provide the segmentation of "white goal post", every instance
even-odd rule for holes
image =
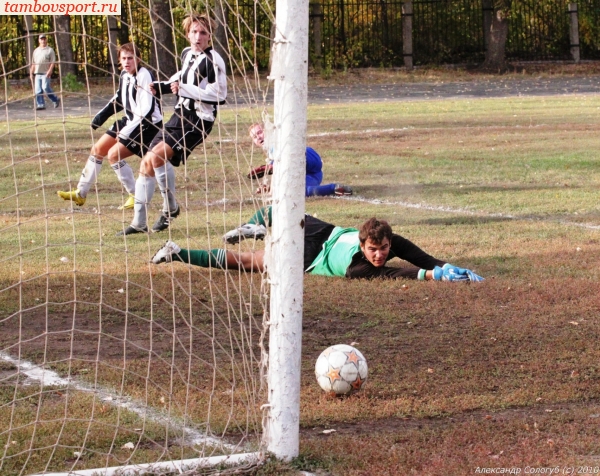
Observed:
[[[268,390],[268,421],[266,431],[267,449],[279,458],[287,460],[297,456],[299,451],[300,385],[302,337],[304,224],[306,168],[305,164],[308,57],[308,0],[276,0],[276,32],[274,40],[272,68],[270,78],[275,84],[274,109],[274,124],[277,135],[273,187],[273,221],[268,271],[271,284]]]

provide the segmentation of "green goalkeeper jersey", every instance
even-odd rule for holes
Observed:
[[[319,254],[307,270],[311,274],[345,277],[347,268],[351,264],[353,256],[360,251],[360,244],[358,236],[358,230],[354,228],[347,228],[335,227],[328,239],[323,245],[323,248]]]

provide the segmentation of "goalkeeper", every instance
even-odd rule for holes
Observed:
[[[306,147],[306,178],[305,193],[306,197],[312,196],[347,195],[352,195],[353,192],[351,187],[345,185],[332,183],[324,185],[321,185],[323,179],[322,160],[320,156],[313,148]],[[250,126],[249,133],[255,145],[266,151],[264,131],[260,124],[256,123]],[[267,174],[272,174],[273,170],[272,159],[267,157],[268,164],[256,168],[250,171],[247,178],[260,178]],[[264,193],[269,191],[269,184],[264,184],[258,188],[257,193]]]
[[[80,206],[84,205],[89,190],[96,183],[104,158],[108,157],[109,161],[119,180],[129,195],[126,201],[119,209],[130,209],[134,207],[135,178],[132,169],[124,160],[132,155],[143,156],[152,140],[162,127],[162,113],[159,105],[151,92],[150,86],[154,80],[152,73],[140,64],[141,59],[139,49],[132,43],[126,43],[119,48],[118,53],[122,70],[119,81],[119,86],[115,95],[93,119],[91,125],[92,129],[97,129],[110,117],[123,109],[126,115],[115,122],[95,144],[92,148],[88,159],[80,177],[77,189],[69,191],[57,191],[58,197],[69,200]]]
[[[305,219],[304,254],[304,269],[306,273],[330,276],[340,276],[352,279],[361,278],[403,278],[423,280],[450,281],[483,281],[482,277],[470,270],[453,265],[433,257],[405,238],[392,232],[392,228],[386,221],[373,218],[366,221],[359,229],[337,227],[306,214]],[[151,261],[157,265],[164,262],[179,261],[199,266],[262,272],[265,268],[264,250],[259,250],[239,253],[222,249],[202,250],[193,250],[183,249],[170,240],[157,251]],[[240,239],[251,238],[263,239],[266,232],[266,222],[271,223],[271,207],[259,209],[248,223],[226,234],[223,239],[229,243],[237,243]],[[386,263],[395,256],[414,265],[409,267],[387,267]]]

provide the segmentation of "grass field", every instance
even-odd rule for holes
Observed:
[[[309,107],[309,142],[324,158],[325,181],[352,185],[356,194],[348,199],[308,198],[306,211],[341,226],[356,226],[373,215],[389,220],[395,230],[433,255],[476,271],[487,279],[479,284],[402,281],[374,282],[305,276],[300,458],[288,464],[269,461],[257,474],[293,474],[300,469],[323,475],[470,475],[482,468],[573,468],[600,472],[600,320],[600,247],[599,96],[550,97],[465,100],[457,99]],[[169,235],[114,237],[132,215],[117,209],[124,197],[113,172],[105,165],[98,188],[82,209],[73,209],[56,197],[56,190],[75,184],[92,142],[86,117],[58,123],[15,122],[0,124],[4,154],[0,176],[0,351],[76,378],[83,385],[114,389],[119,398],[131,398],[209,435],[256,449],[265,395],[257,376],[261,355],[259,341],[265,304],[259,276],[187,267],[181,264],[154,266],[147,262]],[[85,391],[27,383],[15,365],[5,360],[0,369],[1,474],[12,475],[204,455],[222,451],[211,443],[189,445],[179,426],[143,417]],[[246,137],[232,142],[236,123],[243,135],[251,113],[227,110],[221,114],[221,135],[212,132],[207,148],[178,173],[178,196],[186,210],[170,231],[173,240],[189,248],[218,248],[221,235],[246,219],[261,202],[252,199],[253,184],[245,178],[250,163],[261,163]],[[315,359],[328,345],[355,342],[369,361],[369,380],[361,392],[343,400],[322,394],[313,376]],[[240,383],[251,374],[253,387]],[[243,249],[264,244],[243,242]],[[157,192],[154,215],[161,203]],[[133,440],[135,451],[123,446]]]

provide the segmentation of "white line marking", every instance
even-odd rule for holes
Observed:
[[[402,128],[374,129],[370,129],[354,131],[337,131],[307,134],[307,137],[322,137],[342,135],[359,134],[376,134],[397,132],[411,130],[416,128],[412,127],[404,127]]]
[[[594,230],[600,230],[600,225],[595,225],[587,223],[580,223],[559,219],[546,218],[522,216],[517,216],[509,214],[497,213],[491,213],[479,211],[475,211],[462,208],[454,208],[442,206],[437,206],[420,203],[414,203],[399,201],[392,201],[376,199],[368,199],[361,196],[355,195],[343,197],[338,196],[337,199],[341,200],[358,201],[375,205],[398,206],[406,208],[418,209],[443,212],[473,216],[478,216],[492,218],[504,218],[508,220],[512,220],[535,221],[553,223],[559,223],[566,226],[571,226]]]
[[[52,370],[46,369],[27,361],[14,358],[4,352],[0,351],[0,359],[10,363],[17,367],[19,372],[27,376],[24,385],[30,385],[34,382],[39,382],[41,386],[52,386],[69,387],[79,391],[96,394],[99,400],[113,406],[131,411],[142,418],[162,425],[166,425],[183,434],[185,441],[194,446],[206,445],[224,450],[233,451],[240,450],[239,446],[225,443],[219,439],[207,436],[199,431],[184,425],[176,418],[165,414],[127,396],[120,396],[108,389],[97,385],[93,385],[78,381],[71,377],[65,379]]]

